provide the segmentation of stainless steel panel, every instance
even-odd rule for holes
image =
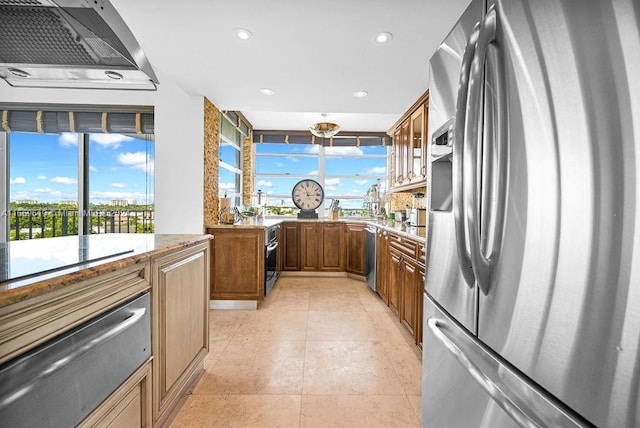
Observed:
[[[376,243],[377,239],[377,232],[375,227],[368,226],[365,230],[365,264],[364,268],[366,281],[368,285],[373,291],[377,291],[376,276],[376,255],[377,247]]]
[[[577,2],[568,0],[497,0],[498,22],[495,47],[502,50],[502,64],[508,93],[505,111],[508,117],[508,199],[502,249],[487,295],[480,294],[478,336],[482,341],[531,378],[595,425],[615,427],[640,426],[639,394],[640,288],[640,232],[639,187],[640,143],[640,2],[633,0],[594,0]]]
[[[108,312],[0,367],[0,425],[10,427],[74,427],[88,415],[143,363],[151,356],[150,309],[149,292],[121,306]]]
[[[482,427],[501,428],[522,426],[527,427],[581,427],[589,425],[542,390],[484,347],[475,337],[461,328],[425,294],[424,299],[424,352],[422,425],[426,427]]]
[[[426,251],[427,255],[426,268],[425,289],[451,314],[473,333],[476,328],[476,290],[467,285],[459,266],[454,225],[453,212],[435,211],[430,200]],[[429,141],[432,141],[433,133],[455,117],[456,113],[456,97],[461,64],[467,40],[472,29],[482,18],[483,2],[477,1],[471,3],[455,26],[430,61],[430,74]],[[427,188],[433,182],[433,165],[428,161],[427,180]],[[434,152],[434,145],[428,144],[427,159],[437,159],[440,154]]]

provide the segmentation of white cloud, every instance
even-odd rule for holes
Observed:
[[[40,175],[36,177],[38,178],[36,179],[41,180],[45,180],[48,178],[44,175]]]
[[[98,144],[104,147],[109,147],[116,148],[120,147],[121,143],[128,141],[133,140],[133,138],[120,134],[91,134],[90,141],[94,141]]]
[[[126,184],[120,183],[115,182],[110,184],[111,187],[120,188],[124,188],[128,186],[124,185]]]
[[[89,168],[89,170],[93,172],[97,172],[98,170],[98,168],[94,167],[96,166],[90,165]]]
[[[312,170],[314,171],[310,171],[309,174],[310,175],[316,176],[318,175],[318,171],[316,170]]]
[[[76,179],[69,177],[54,177],[50,179],[50,182],[61,184],[70,185],[74,184],[78,181]]]
[[[358,147],[352,146],[347,147],[325,147],[325,154],[330,155],[362,155],[363,153],[362,149]]]
[[[147,153],[143,152],[126,152],[118,154],[117,158],[117,162],[121,165],[148,172],[150,174],[154,174],[154,160],[150,158]]]
[[[77,146],[78,144],[78,134],[72,133],[62,133],[58,138],[58,142],[62,147]]]
[[[52,189],[50,188],[37,188],[32,191],[35,193],[47,193],[52,191]]]
[[[280,162],[275,162],[275,166],[278,168],[280,168],[284,166],[284,164]]]
[[[218,187],[222,190],[234,190],[235,188],[235,183],[220,183]]]
[[[287,159],[294,163],[300,162],[300,160],[298,158],[290,156],[288,156]]]
[[[328,186],[334,186],[339,184],[340,182],[340,178],[329,178],[325,180],[325,185]]]
[[[26,183],[26,179],[23,177],[17,177],[13,179],[10,179],[10,184],[22,184]]]
[[[362,179],[358,180],[355,180],[355,183],[358,185],[363,185],[368,183],[368,180],[366,179]]]
[[[258,188],[265,187],[273,187],[273,183],[269,181],[261,180],[260,180],[256,183],[256,187]]]
[[[386,167],[384,166],[380,166],[382,167],[374,167],[369,169],[364,173],[367,174],[386,174]]]
[[[319,153],[319,145],[315,144],[305,147],[304,152],[306,153],[315,154]]]

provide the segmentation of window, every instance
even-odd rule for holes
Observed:
[[[153,172],[154,146],[151,135],[97,134],[70,133],[50,134],[19,132],[5,133],[8,156],[9,181],[0,184],[8,188],[9,209],[8,236],[10,240],[72,235],[78,234],[82,222],[86,223],[87,233],[153,233],[154,218],[153,203]]]
[[[387,154],[387,147],[381,145],[356,147],[352,146],[328,147],[317,144],[256,143],[256,160],[254,188],[267,194],[268,215],[294,215],[298,212],[291,198],[291,191],[296,182],[304,178],[312,178],[318,181],[325,190],[324,210],[328,209],[332,200],[339,199],[343,216],[363,217],[371,215],[371,208],[366,199],[367,191],[375,184],[380,183],[382,188],[386,188]],[[324,216],[325,212],[319,212],[319,216]]]
[[[225,114],[221,114],[220,138],[219,153],[219,197],[227,197],[231,198],[233,205],[238,207],[241,203],[242,197],[242,181],[243,177],[242,158],[242,153],[243,141],[247,134],[235,125],[231,118]]]

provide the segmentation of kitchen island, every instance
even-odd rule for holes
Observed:
[[[150,324],[147,330],[152,345],[148,358],[130,377],[83,420],[85,426],[131,423],[135,426],[150,426],[162,423],[183,393],[202,369],[204,358],[208,351],[209,235],[144,235],[106,234],[99,235],[63,237],[12,242],[0,245],[0,368],[9,366],[14,359],[42,348],[62,335],[69,334],[140,296],[149,295]]]

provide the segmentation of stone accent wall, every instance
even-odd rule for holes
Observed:
[[[245,205],[251,205],[251,198],[254,191],[254,177],[255,155],[255,146],[253,143],[253,138],[252,131],[250,131],[249,136],[244,139],[243,146],[243,188],[242,203]]]
[[[219,174],[218,165],[219,153],[220,111],[205,96],[204,101],[204,204],[204,213],[203,220],[205,226],[219,224],[219,217],[218,213],[219,201],[218,191],[219,181]]]
[[[384,203],[390,202],[390,211],[400,210],[404,210],[406,207],[406,205],[412,206],[412,193],[424,193],[426,198],[426,187],[419,187],[421,188],[412,189],[411,191],[401,192],[387,193],[383,199]]]

